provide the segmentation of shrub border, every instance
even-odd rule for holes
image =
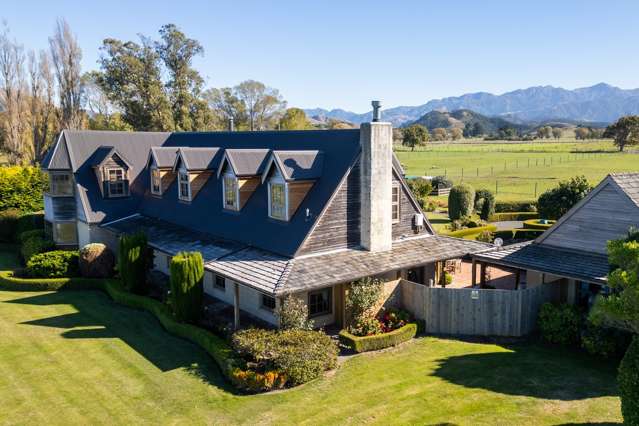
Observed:
[[[508,221],[522,220],[523,221],[531,219],[539,219],[539,212],[498,212],[491,215],[489,219],[491,222]]]
[[[445,233],[443,235],[460,238],[472,235],[479,234],[484,231],[488,231],[493,232],[497,231],[497,225],[489,225],[472,228],[467,228],[456,231],[453,231]]]
[[[418,327],[416,323],[408,323],[402,327],[387,333],[361,337],[353,335],[345,330],[340,330],[339,337],[341,343],[358,353],[382,349],[400,344],[411,339],[416,335]]]
[[[203,328],[190,324],[176,322],[168,307],[159,301],[143,296],[132,294],[125,291],[119,281],[115,279],[67,278],[56,278],[46,279],[40,278],[30,279],[14,277],[12,271],[0,271],[0,289],[15,291],[47,291],[70,290],[100,290],[106,292],[115,302],[132,308],[146,311],[152,313],[167,332],[197,344],[209,354],[214,360],[227,380],[232,383],[231,374],[236,366],[241,365],[241,361],[235,354],[231,347],[221,338]]]

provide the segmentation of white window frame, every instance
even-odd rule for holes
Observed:
[[[160,170],[156,167],[152,167],[150,171],[151,176],[151,193],[155,195],[162,195],[162,180]],[[155,183],[154,181],[156,177],[156,173],[157,174],[158,184],[158,189],[156,192],[155,187]]]
[[[397,182],[393,182],[391,190],[391,216],[393,225],[400,222],[401,218],[401,185]],[[393,190],[397,189],[397,198],[396,201],[393,197]],[[397,210],[397,218],[393,218],[393,213],[396,208]]]
[[[105,179],[107,183],[107,193],[110,198],[124,197],[128,196],[128,191],[125,184],[126,178],[126,171],[121,167],[110,167],[105,169]],[[114,183],[121,183],[123,186],[123,191],[121,194],[117,193],[112,193],[111,186]],[[111,179],[111,171],[117,172],[118,170],[122,175],[122,179],[118,179],[114,180]]]
[[[268,185],[268,211],[269,217],[276,220],[287,221],[289,220],[289,189],[288,184],[285,180],[278,176],[275,176],[269,180]],[[283,217],[274,216],[272,209],[272,185],[282,185],[284,189],[284,213]]]
[[[50,182],[49,191],[49,195],[56,196],[73,196],[74,192],[73,191],[73,180],[71,172],[57,172],[53,171],[49,173],[49,184]],[[54,184],[54,176],[67,176],[69,184],[69,191],[67,194],[66,192],[62,193],[58,191],[58,186]]]
[[[192,195],[189,172],[185,169],[178,169],[178,197],[180,201],[186,201],[190,202],[192,199]],[[188,193],[185,197],[182,193],[183,174],[186,176],[186,181]]]
[[[239,182],[237,177],[232,173],[228,172],[223,175],[222,183],[223,195],[222,199],[223,203],[223,209],[230,210],[239,211]],[[235,183],[235,199],[233,205],[227,204],[227,198],[226,183],[227,179],[233,179]]]

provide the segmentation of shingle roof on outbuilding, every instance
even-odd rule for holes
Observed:
[[[218,174],[223,170],[225,164],[229,164],[236,176],[254,176],[261,175],[265,166],[269,152],[269,149],[226,149],[225,151],[219,167]]]
[[[474,255],[473,257],[478,260],[509,267],[532,270],[585,281],[603,284],[607,284],[607,275],[610,269],[607,257],[593,253],[568,250],[531,242],[511,245]]]
[[[153,160],[157,168],[171,168],[175,164],[178,148],[170,147],[172,148],[160,147],[152,147],[149,154],[149,161]]]
[[[176,157],[176,162],[174,167],[177,167],[179,161],[181,161],[186,170],[191,171],[214,170],[216,167],[218,151],[219,153],[221,148],[215,147],[200,147],[196,148],[188,147],[181,147],[178,151],[178,157]]]

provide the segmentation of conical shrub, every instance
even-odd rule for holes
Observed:
[[[138,233],[131,235],[122,235],[119,242],[118,261],[118,269],[124,287],[129,291],[138,294],[146,294],[148,289],[146,279],[146,274],[152,262],[146,236],[144,233]]]
[[[203,285],[204,269],[202,256],[200,252],[181,252],[172,258],[170,268],[170,285],[171,293],[170,295],[171,305],[176,318],[180,321],[185,322],[196,322],[200,317],[202,309],[203,293]]]

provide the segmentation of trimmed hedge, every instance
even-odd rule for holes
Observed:
[[[41,236],[37,235],[29,238],[23,242],[21,248],[20,252],[23,259],[26,264],[34,255],[52,250],[55,248],[55,244],[53,241]]]
[[[474,208],[475,192],[474,188],[470,185],[465,183],[462,183],[452,187],[448,197],[448,215],[451,220],[456,220],[466,216],[471,216]]]
[[[468,228],[456,231],[445,233],[443,235],[454,237],[461,238],[472,235],[478,235],[484,231],[495,232],[498,228],[494,225],[488,225],[472,228]]]
[[[556,221],[554,220],[549,220],[547,224],[539,223],[540,219],[530,219],[525,221],[524,220],[523,225],[525,229],[536,229],[545,230],[550,228]]]
[[[9,210],[0,211],[0,242],[14,242],[15,240],[17,225],[21,212],[16,209],[7,209]]]
[[[639,425],[639,337],[635,336],[620,365],[618,373],[618,381],[621,404],[621,410],[625,424],[633,426]]]
[[[504,240],[520,239],[523,240],[531,240],[536,238],[544,232],[544,230],[528,229],[513,229],[509,230],[503,230],[495,232],[494,235],[495,238],[501,238]]]
[[[80,275],[79,270],[78,259],[79,255],[77,250],[72,251],[56,250],[48,252],[36,254],[32,256],[26,265],[26,274],[31,277],[53,278],[66,277],[75,277]]]
[[[31,213],[26,213],[20,216],[18,219],[16,227],[16,235],[18,236],[22,233],[32,230],[40,230],[44,232],[44,212],[33,212]]]
[[[38,237],[44,239],[45,235],[44,230],[38,229],[34,229],[26,231],[25,231],[18,234],[17,239],[18,244],[22,244],[29,239],[34,237]]]
[[[412,339],[417,333],[417,323],[410,323],[400,328],[387,333],[361,337],[355,336],[349,333],[345,330],[340,331],[339,336],[341,344],[346,346],[359,353],[387,348],[387,347],[394,346]]]
[[[502,212],[537,212],[537,200],[530,200],[528,201],[497,201],[495,205],[495,211],[499,213]]]
[[[103,290],[116,302],[132,308],[144,310],[154,314],[163,327],[170,333],[190,341],[202,347],[215,361],[224,375],[230,381],[234,369],[243,364],[242,360],[238,358],[232,348],[224,340],[205,329],[190,324],[180,323],[174,319],[168,307],[161,302],[150,298],[133,294],[125,291],[119,281],[111,279],[67,278],[58,278],[46,279],[42,278],[28,279],[14,277],[12,271],[0,271],[0,289],[16,291],[44,291],[67,290]]]
[[[539,214],[536,212],[504,212],[500,213],[496,213],[490,216],[489,220],[492,222],[505,221],[513,221],[524,220],[535,219],[539,218]]]

